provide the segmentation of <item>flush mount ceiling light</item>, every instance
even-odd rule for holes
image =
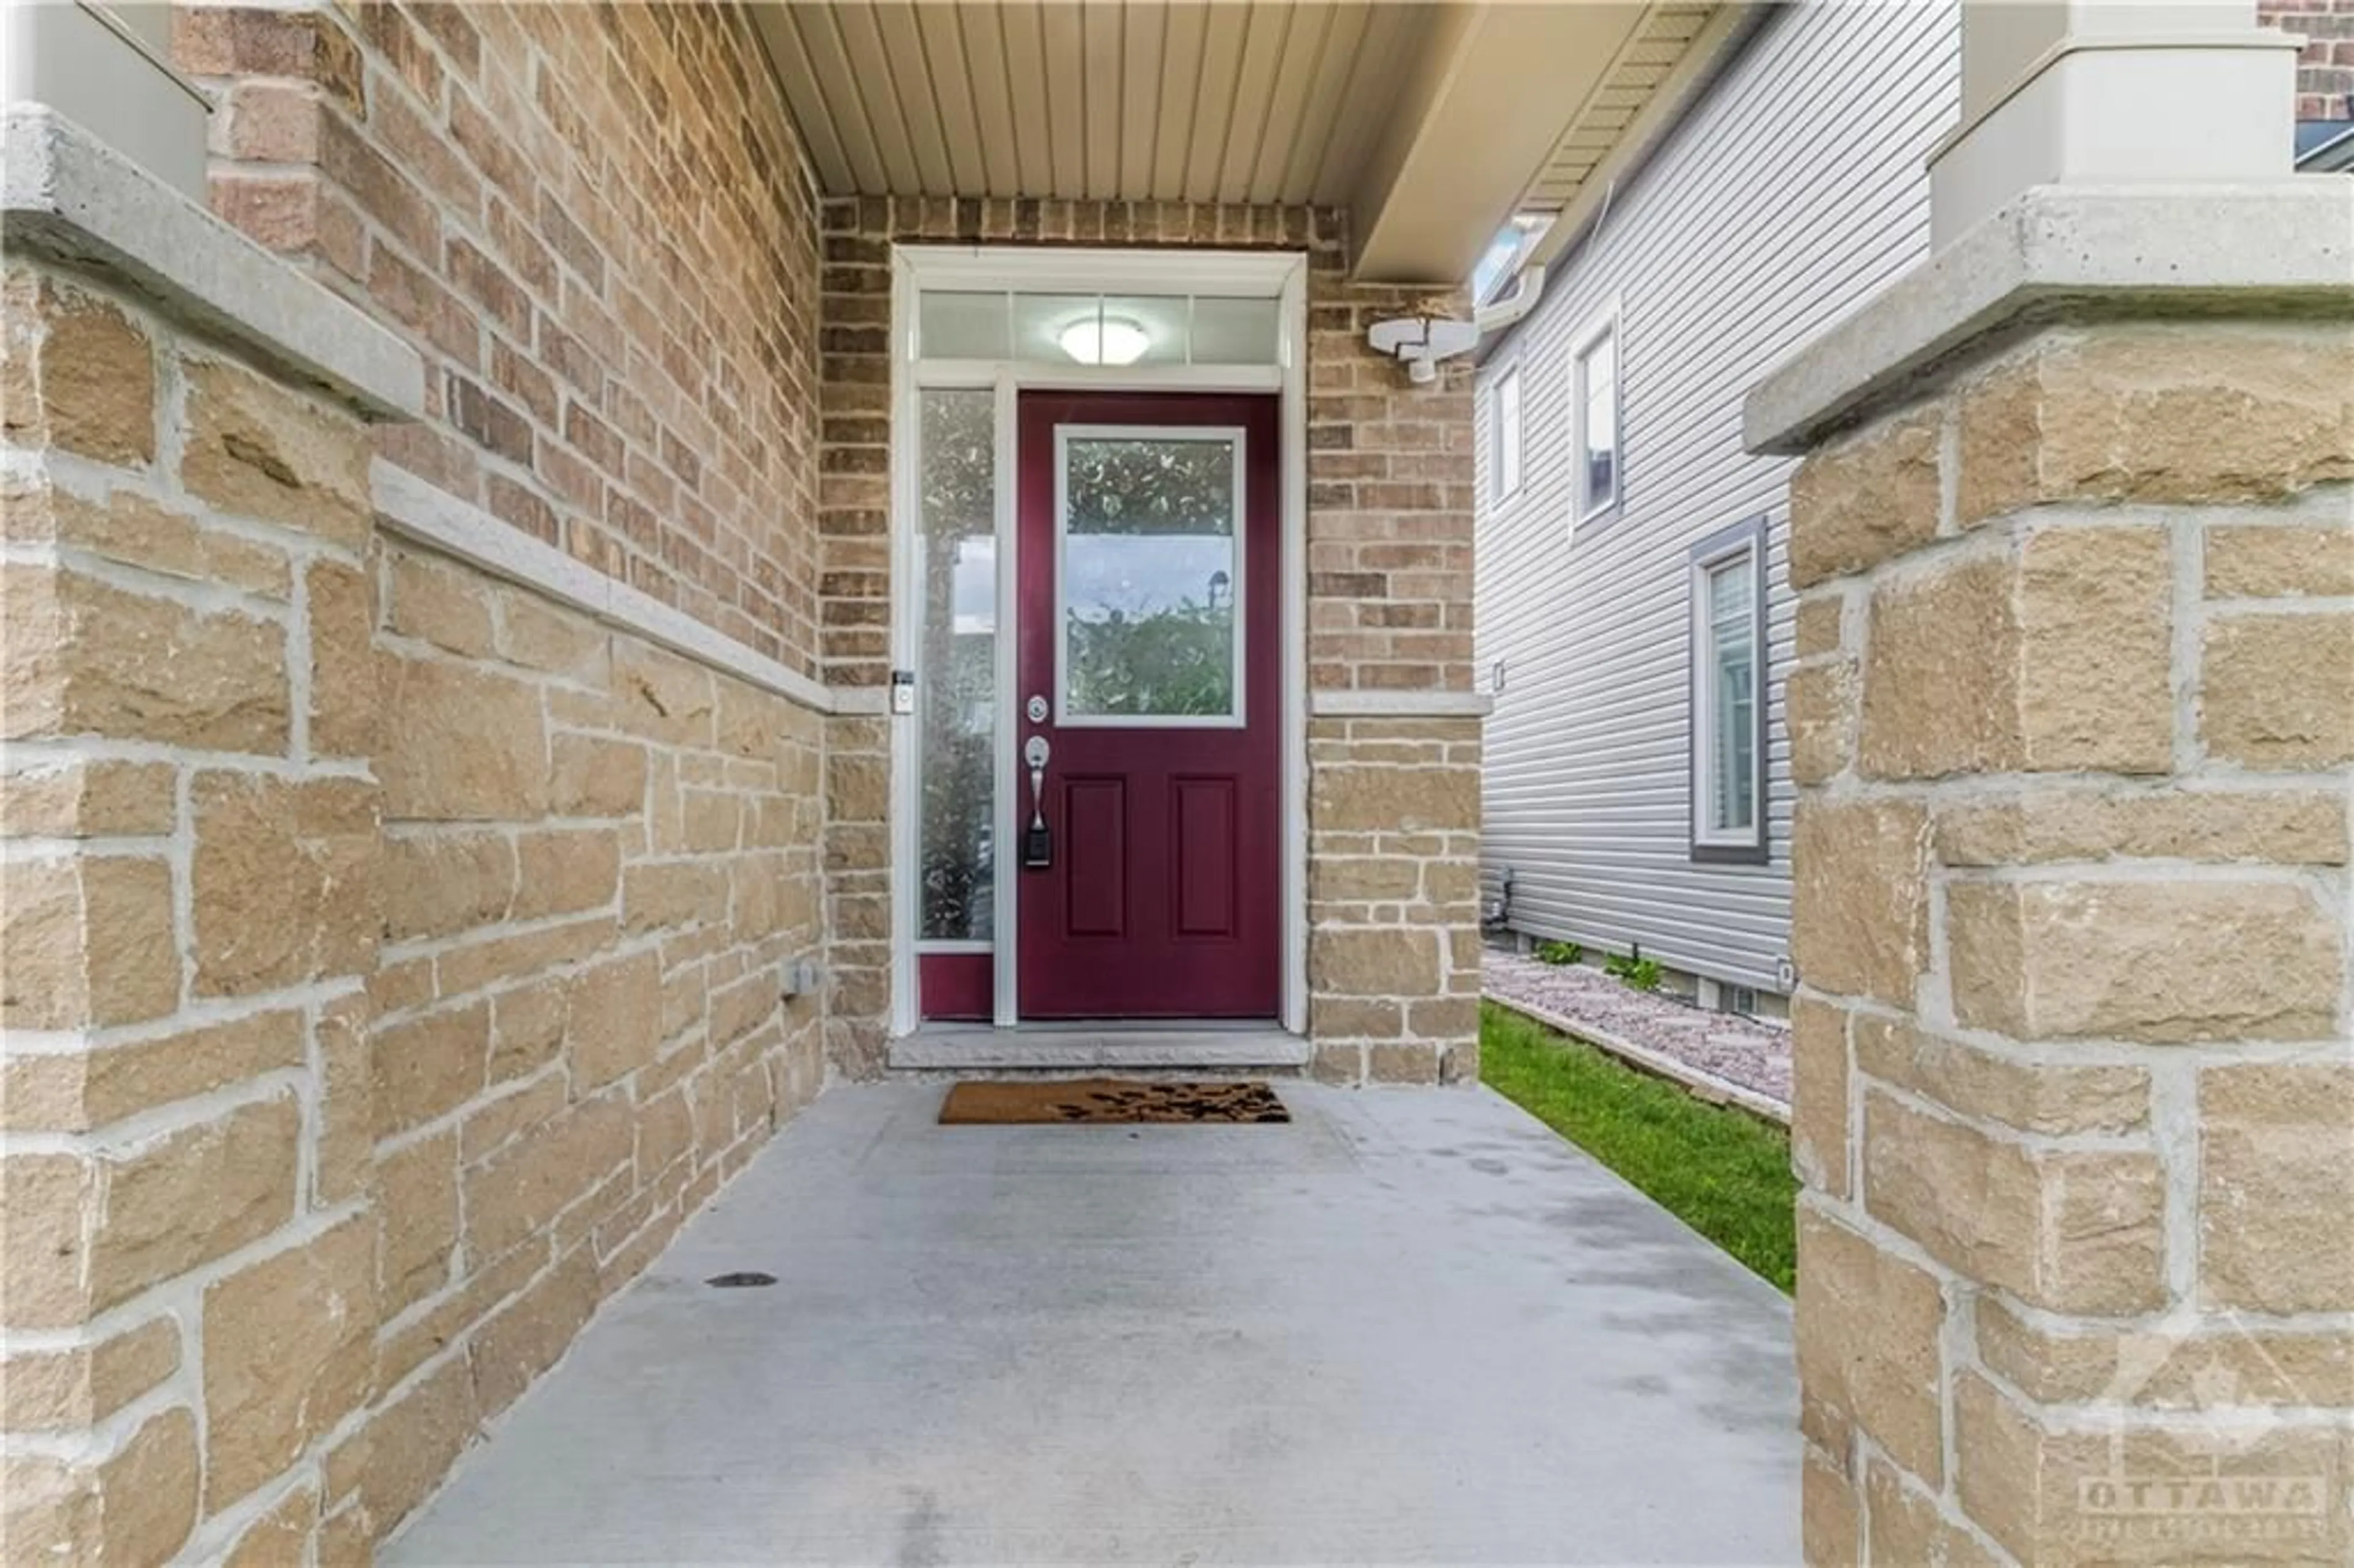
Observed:
[[[1151,344],[1149,333],[1134,320],[1113,316],[1101,319],[1085,318],[1065,326],[1057,336],[1061,347],[1076,362],[1090,365],[1127,366],[1140,358]]]

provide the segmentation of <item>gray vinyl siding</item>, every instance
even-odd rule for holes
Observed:
[[[1600,227],[1556,266],[1538,311],[1490,356],[1479,377],[1477,628],[1482,680],[1501,665],[1503,683],[1486,729],[1482,885],[1492,896],[1509,869],[1514,928],[1616,952],[1638,944],[1663,964],[1734,983],[1780,991],[1789,916],[1788,832],[1792,802],[1780,687],[1791,654],[1792,601],[1786,584],[1788,461],[1743,453],[1739,414],[1746,390],[1776,363],[1928,252],[1927,152],[1958,113],[1958,5],[1944,4],[1794,6],[1775,16],[1631,183],[1615,192]],[[1691,546],[1760,514],[1767,519],[1766,863],[1694,863],[1691,854]],[[1623,503],[1606,526],[1574,526],[1572,348],[1614,303],[1617,309]],[[1522,374],[1522,487],[1503,503],[1490,498],[1488,387],[1515,365]]]

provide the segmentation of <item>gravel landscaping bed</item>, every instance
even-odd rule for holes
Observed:
[[[1734,1014],[1704,1011],[1672,998],[1634,991],[1597,969],[1580,965],[1550,966],[1532,958],[1491,948],[1484,956],[1483,990],[1488,997],[1507,1006],[1523,1006],[1559,1020],[1606,1049],[1617,1040],[1628,1042],[1770,1100],[1787,1111],[1790,1099],[1790,1044],[1786,1027]]]

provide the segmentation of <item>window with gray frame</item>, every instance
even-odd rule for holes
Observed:
[[[1692,681],[1691,685],[1691,859],[1702,862],[1762,863],[1766,860],[1765,723],[1765,519],[1757,516],[1722,531],[1694,546],[1691,555]]]
[[[1575,428],[1577,449],[1577,514],[1580,522],[1611,512],[1618,505],[1623,482],[1619,422],[1617,319],[1614,312],[1583,339],[1575,357]]]

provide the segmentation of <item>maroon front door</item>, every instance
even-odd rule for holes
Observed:
[[[1019,680],[1015,730],[1025,751],[1020,773],[1022,824],[1034,821],[1031,756],[1044,743],[1034,802],[1042,832],[1019,832],[1002,863],[1018,867],[1019,1012],[1025,1018],[1273,1018],[1279,1010],[1281,910],[1278,908],[1281,694],[1277,403],[1273,397],[1221,395],[1023,393],[1019,403]]]

